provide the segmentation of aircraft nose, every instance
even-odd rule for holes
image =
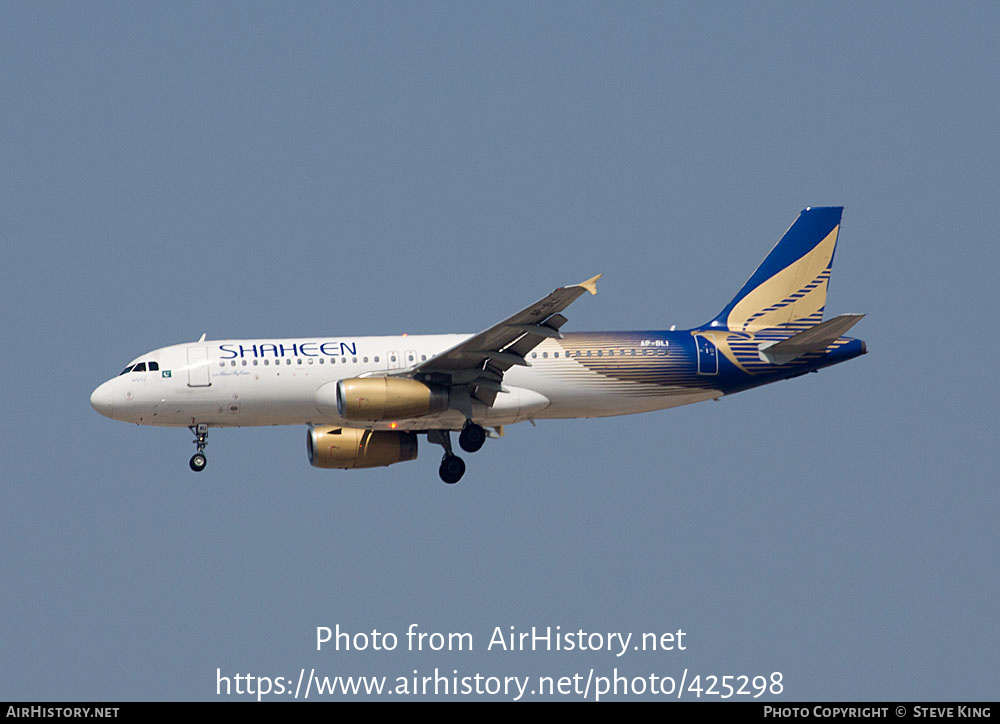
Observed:
[[[96,388],[92,393],[90,400],[92,407],[101,414],[107,417],[112,417],[112,401],[113,395],[110,383],[106,382]]]

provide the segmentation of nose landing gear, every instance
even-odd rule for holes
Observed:
[[[188,427],[195,436],[193,443],[197,446],[197,452],[190,458],[189,465],[192,471],[199,472],[203,470],[207,463],[207,459],[204,453],[207,443],[208,424],[202,423]]]

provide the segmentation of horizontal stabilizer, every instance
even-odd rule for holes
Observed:
[[[862,314],[843,314],[816,325],[785,340],[762,344],[759,349],[761,359],[772,364],[784,364],[809,353],[823,351],[832,343],[844,334],[866,315]]]

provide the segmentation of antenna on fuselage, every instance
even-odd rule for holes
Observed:
[[[202,333],[201,337],[197,340],[200,344],[200,342],[204,342],[206,338],[206,333]]]

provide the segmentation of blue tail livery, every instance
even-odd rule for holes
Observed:
[[[843,207],[809,207],[804,209],[733,299],[711,323],[692,331],[696,335],[709,336],[727,360],[740,371],[755,376],[793,370],[797,373],[816,362],[822,367],[866,352],[865,343],[842,336],[865,315],[849,313],[823,322],[828,287],[841,224]]]
[[[708,326],[738,332],[767,330],[795,332],[811,327],[822,319],[842,215],[842,207],[805,208],[735,297]]]

